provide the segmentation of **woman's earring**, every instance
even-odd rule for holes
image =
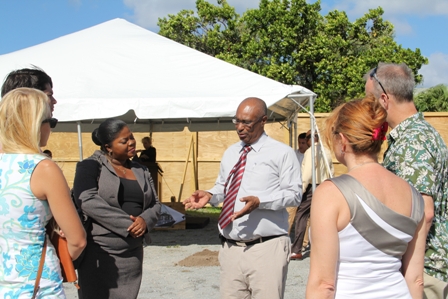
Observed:
[[[111,158],[112,156],[112,151],[109,151],[108,153]]]

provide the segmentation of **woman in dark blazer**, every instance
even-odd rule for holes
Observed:
[[[83,212],[88,218],[87,236],[88,242],[82,260],[78,266],[79,284],[81,288],[79,294],[81,299],[98,298],[137,298],[140,286],[142,274],[143,250],[143,238],[149,244],[149,232],[156,225],[160,210],[160,206],[150,173],[146,167],[130,160],[135,154],[135,139],[125,122],[115,119],[107,119],[92,133],[92,140],[102,148],[77,165],[74,183],[74,195]]]

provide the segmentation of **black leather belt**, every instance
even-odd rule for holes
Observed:
[[[238,241],[230,239],[225,238],[224,236],[220,234],[219,237],[221,241],[221,243],[227,242],[234,245],[242,247],[246,247],[261,243],[265,242],[272,239],[283,236],[287,236],[285,235],[277,235],[273,236],[261,237],[257,239],[250,241]]]

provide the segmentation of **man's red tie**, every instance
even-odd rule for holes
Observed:
[[[224,200],[222,211],[219,217],[218,223],[222,230],[231,222],[230,218],[233,213],[236,197],[240,186],[246,163],[246,158],[248,153],[251,149],[250,145],[244,145],[243,152],[227,178],[224,188],[225,195]],[[227,190],[227,186],[231,179],[231,182]]]

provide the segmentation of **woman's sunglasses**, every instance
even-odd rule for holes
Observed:
[[[58,122],[58,119],[54,118],[49,118],[44,120],[43,119],[42,124],[47,123],[49,123],[51,128],[55,128]]]

